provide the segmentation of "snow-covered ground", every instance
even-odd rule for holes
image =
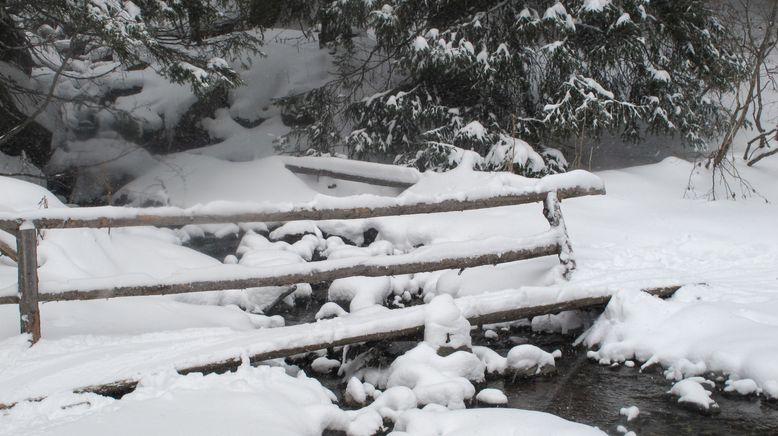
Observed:
[[[352,316],[368,320],[386,317],[375,305],[389,295],[421,287],[426,301],[444,293],[459,298],[525,286],[514,293],[513,302],[542,298],[560,299],[606,291],[618,292],[605,311],[579,341],[592,348],[591,357],[604,364],[633,360],[662,366],[674,381],[717,372],[726,376],[732,391],[778,398],[778,257],[777,206],[762,199],[777,200],[778,161],[765,160],[761,166],[742,172],[761,195],[739,200],[706,201],[685,190],[693,165],[673,158],[657,164],[598,173],[609,195],[565,200],[562,206],[579,266],[571,282],[561,287],[556,258],[546,258],[497,266],[384,279],[357,279],[354,283],[334,282],[330,296],[351,301]],[[383,404],[369,405],[355,412],[344,412],[332,403],[332,395],[316,381],[292,368],[245,368],[233,375],[181,376],[170,373],[184,355],[193,363],[222,348],[250,351],[240,338],[272,337],[272,331],[256,332],[255,328],[279,326],[282,320],[244,312],[233,306],[192,305],[163,296],[85,302],[47,303],[42,306],[43,341],[29,350],[18,332],[17,306],[0,306],[0,401],[11,402],[46,394],[43,402],[25,402],[0,413],[0,434],[99,434],[106,429],[124,428],[129,435],[170,426],[190,434],[211,434],[213,421],[228,424],[235,434],[262,427],[274,430],[273,434],[318,434],[327,427],[364,435],[385,417],[395,422],[398,435],[509,433],[518,425],[528,434],[580,434],[597,431],[544,414],[505,410],[444,411],[439,404],[456,407],[451,399],[475,397],[470,390],[473,365],[508,365],[509,359],[478,349],[456,370],[419,348],[395,365],[408,366],[383,375],[363,373],[365,387],[384,384]],[[156,277],[181,269],[212,267],[219,262],[180,246],[181,234],[153,229],[48,231],[41,243],[42,273],[98,277],[140,271]],[[314,234],[307,244],[326,250],[333,258],[404,253],[416,246],[500,237],[515,238],[543,232],[547,226],[537,204],[457,213],[297,225],[357,237],[366,228],[376,228],[380,234],[372,247],[357,248]],[[2,210],[34,209],[45,195],[50,207],[64,207],[39,186],[4,180]],[[67,392],[72,388],[113,378],[140,377],[141,388],[121,400]],[[441,381],[458,388],[445,394],[425,388],[435,365],[452,368]],[[687,285],[666,301],[641,294],[637,289],[675,283]],[[243,242],[242,259],[269,249],[258,234]],[[437,185],[415,189],[434,190],[458,189],[480,176],[461,172],[458,185]],[[189,191],[169,188],[171,204],[190,206]],[[303,260],[302,245],[272,246],[271,254],[286,251]],[[0,256],[2,276],[11,281],[15,272],[13,263]],[[564,328],[570,316],[545,320],[543,328]],[[295,185],[303,197],[326,184]],[[708,175],[698,168],[697,189],[704,193]],[[241,198],[262,201],[274,190],[256,189],[255,197]],[[236,173],[227,173],[223,187],[235,184]],[[694,378],[681,387],[702,386]],[[481,398],[497,398],[499,393],[486,392]],[[279,180],[296,183],[290,173]],[[674,389],[682,397],[691,388]],[[410,317],[426,316],[410,310]],[[416,404],[429,404],[422,412]]]

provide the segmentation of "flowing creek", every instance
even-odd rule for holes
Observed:
[[[508,397],[510,407],[548,412],[570,420],[596,426],[610,434],[617,434],[616,426],[621,425],[641,435],[778,435],[778,402],[768,402],[761,398],[725,395],[720,391],[720,382],[712,397],[720,406],[720,413],[709,416],[680,407],[677,403],[677,398],[667,394],[672,385],[672,381],[666,380],[660,370],[640,372],[637,366],[633,368],[604,366],[588,359],[584,348],[571,346],[574,337],[568,336],[530,333],[526,336],[527,342],[548,350],[562,349],[562,357],[556,361],[557,375],[512,381],[508,377],[488,382],[489,386],[502,389]],[[641,415],[627,423],[626,417],[619,415],[620,408],[637,405]],[[511,346],[492,348],[503,355]]]
[[[508,407],[546,412],[574,421],[595,426],[609,434],[618,435],[617,426],[622,426],[641,435],[778,435],[778,401],[767,401],[760,397],[725,394],[720,381],[712,397],[720,407],[720,413],[708,415],[679,406],[676,398],[667,394],[673,382],[666,379],[659,368],[641,373],[637,365],[632,368],[623,366],[611,367],[597,364],[586,357],[586,348],[572,346],[575,335],[536,333],[525,327],[510,332],[500,331],[498,340],[486,340],[480,330],[473,330],[473,344],[487,346],[504,356],[512,346],[521,343],[529,343],[540,347],[549,352],[558,349],[562,351],[562,357],[556,360],[557,374],[512,380],[510,375],[496,377],[489,376],[486,382],[476,386],[477,390],[487,387],[501,389],[508,397]],[[314,321],[314,315],[326,297],[326,290],[314,286],[313,300],[306,304],[283,308],[280,313],[288,325]],[[227,254],[233,253],[239,240],[231,237],[221,239],[206,237],[191,241],[188,246],[221,259]],[[342,399],[345,384],[338,376],[317,374],[308,367],[303,366],[308,375],[316,378]],[[620,408],[638,406],[640,415],[631,421],[620,415]],[[392,354],[401,352],[413,346],[413,342],[399,342],[394,344]]]

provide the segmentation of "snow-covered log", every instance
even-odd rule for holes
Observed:
[[[134,343],[131,353],[136,354],[143,368],[155,368],[160,371],[172,367],[181,374],[197,372],[221,372],[237,368],[246,356],[254,364],[264,361],[332,347],[370,341],[386,340],[422,334],[426,318],[424,305],[405,308],[389,310],[380,314],[358,314],[306,324],[245,332],[231,332],[229,337],[197,338],[192,339],[178,338],[174,347],[159,343],[152,344],[163,349],[143,349]],[[93,371],[78,371],[83,388],[78,386],[67,374],[79,368],[66,368],[44,381],[25,382],[28,373],[36,374],[36,368],[26,368],[23,375],[0,381],[0,402],[0,410],[26,398],[42,398],[54,392],[71,389],[77,392],[91,392],[106,395],[119,395],[132,391],[138,383],[139,370],[125,360],[117,349],[100,351],[89,347],[89,355],[106,361],[97,368],[87,359],[80,359],[79,365],[88,365]],[[504,290],[484,296],[465,297],[454,300],[471,325],[514,321],[519,319],[557,313],[568,310],[596,308],[607,304],[614,292],[605,289],[585,291],[585,298],[557,299],[565,293],[562,289],[542,288]],[[665,286],[642,290],[649,294],[664,298],[671,296],[681,286]],[[126,379],[109,379],[121,373],[127,373]],[[114,360],[121,369],[118,373],[113,367]],[[24,387],[19,390],[12,389],[21,383]]]
[[[254,222],[283,222],[303,220],[316,220],[360,219],[377,217],[461,211],[533,203],[545,200],[549,192],[556,191],[559,199],[593,195],[603,195],[606,191],[601,187],[582,187],[574,186],[563,186],[558,189],[532,189],[521,193],[475,198],[432,198],[419,201],[399,201],[395,199],[382,197],[353,199],[359,203],[351,204],[342,198],[343,207],[314,204],[285,208],[274,207],[270,205],[237,203],[199,206],[187,209],[172,207],[144,208],[116,207],[111,206],[87,208],[45,209],[21,213],[0,213],[0,229],[14,231],[24,222],[29,222],[39,229],[128,227],[133,226],[154,226],[163,227],[196,224],[208,224]]]
[[[283,160],[287,169],[295,173],[319,176],[325,176],[344,180],[360,182],[374,185],[395,187],[405,189],[415,184],[419,179],[419,172],[414,168],[329,157],[303,157],[283,156]]]

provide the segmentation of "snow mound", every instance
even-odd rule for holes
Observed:
[[[591,347],[599,343],[599,350],[589,354],[604,364],[635,359],[645,362],[644,366],[658,364],[668,368],[667,376],[676,380],[704,374],[710,371],[731,375],[736,379],[750,379],[770,398],[778,398],[778,367],[774,364],[778,359],[778,344],[774,339],[778,334],[775,315],[778,311],[778,300],[771,296],[774,292],[740,287],[737,293],[725,288],[698,286],[688,286],[676,292],[674,298],[663,300],[638,292],[623,292],[615,295],[602,315],[584,337],[584,342]]]
[[[710,397],[712,392],[704,388],[704,384],[713,387],[713,383],[701,377],[692,377],[676,382],[668,393],[679,397],[677,402],[688,404],[706,411],[712,408],[718,408],[717,403]]]
[[[460,435],[477,436],[544,436],[549,435],[562,436],[571,435],[581,436],[596,435],[601,436],[606,434],[596,428],[568,421],[547,413],[514,409],[496,409],[490,408],[447,411],[421,410],[409,410],[401,415],[392,436],[456,436]]]
[[[479,382],[484,380],[484,366],[476,356],[469,352],[458,351],[446,356],[441,356],[424,341],[412,349],[396,359],[387,370],[368,370],[361,373],[366,381],[376,386],[385,386],[389,388],[401,386],[411,389],[419,404],[436,404],[455,409],[465,408],[465,401],[473,398],[476,392],[471,381]]]
[[[247,162],[230,162],[212,157],[185,153],[163,157],[159,163],[144,174],[123,187],[113,197],[117,199],[124,198],[132,205],[141,205],[150,202],[181,207],[189,207],[201,204],[226,201],[235,202],[275,202],[282,203],[311,201],[318,194],[286,168],[281,159],[270,158]]]
[[[445,294],[433,298],[425,307],[426,316],[424,330],[424,341],[431,347],[437,350],[444,346],[446,350],[469,349],[471,348],[470,324],[461,312],[450,295]]]
[[[42,282],[56,282],[60,283],[87,278],[119,276],[133,274],[157,278],[169,276],[178,272],[217,265],[218,261],[193,250],[180,246],[180,242],[171,231],[143,227],[106,230],[102,229],[83,229],[49,230],[43,232],[39,242],[39,276]],[[35,210],[43,207],[52,208],[66,208],[64,204],[45,188],[23,181],[0,177],[0,191],[4,194],[0,201],[0,211],[15,212]],[[16,294],[17,271],[14,265],[0,264],[0,295]]]
[[[537,375],[555,370],[555,362],[554,355],[543,350],[536,346],[529,344],[522,344],[514,347],[508,352],[507,359],[507,367],[523,375]]]
[[[336,398],[316,380],[304,376],[294,377],[288,376],[282,367],[244,367],[233,373],[204,375],[197,373],[184,376],[166,373],[144,378],[137,389],[120,400],[115,400],[91,394],[60,394],[45,399],[41,404],[23,403],[4,413],[0,434],[21,434],[38,435],[49,434],[82,436],[110,434],[115,435],[162,434],[211,435],[215,434],[244,435],[256,435],[258,428],[267,434],[282,436],[320,435],[327,426],[342,413],[332,402]]]
[[[635,406],[628,406],[630,407],[625,407],[620,409],[619,414],[626,417],[627,421],[631,421],[639,416],[640,412],[639,408]]]
[[[476,400],[480,402],[485,404],[496,405],[507,404],[508,400],[507,396],[500,390],[491,388],[487,388],[480,391],[476,396]]]

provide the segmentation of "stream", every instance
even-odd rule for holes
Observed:
[[[575,335],[536,333],[525,327],[501,333],[497,340],[486,340],[480,330],[473,330],[473,345],[486,345],[504,356],[512,346],[521,343],[533,344],[550,352],[557,349],[562,350],[562,357],[556,360],[557,374],[512,380],[511,376],[489,377],[486,382],[476,386],[477,390],[487,387],[501,389],[508,398],[507,407],[547,412],[569,420],[595,426],[609,434],[618,435],[617,427],[621,425],[640,435],[778,435],[778,401],[766,401],[763,397],[731,395],[722,391],[722,382],[718,382],[712,397],[721,408],[718,414],[708,415],[679,406],[676,398],[667,394],[673,383],[662,375],[661,369],[640,372],[639,364],[632,368],[621,366],[613,367],[600,365],[586,357],[586,348],[572,346]],[[326,287],[314,286],[314,297],[305,304],[282,308],[278,313],[284,317],[287,326],[314,321],[314,315],[326,298]],[[220,259],[234,251],[240,238],[232,237],[220,239],[207,237],[189,241],[188,246]],[[337,376],[317,374],[308,367],[303,366],[308,375],[316,378],[342,399],[345,384]],[[619,414],[620,408],[637,405],[641,414],[630,422]],[[410,342],[397,342],[393,348],[400,353],[415,344]]]
[[[618,434],[616,427],[620,425],[641,435],[778,435],[778,402],[766,401],[762,398],[723,394],[720,382],[712,397],[720,406],[720,413],[709,416],[680,407],[676,398],[667,394],[673,384],[658,371],[639,372],[638,366],[631,368],[620,366],[613,368],[589,360],[583,347],[572,347],[573,336],[529,333],[526,337],[528,342],[550,351],[560,349],[563,354],[556,362],[557,375],[512,381],[508,377],[488,382],[489,387],[502,389],[508,397],[510,407],[547,412],[574,421],[596,426],[610,434]],[[620,408],[636,405],[640,410],[639,416],[629,422],[619,414]],[[498,346],[492,348],[504,356],[511,344],[503,348]]]

